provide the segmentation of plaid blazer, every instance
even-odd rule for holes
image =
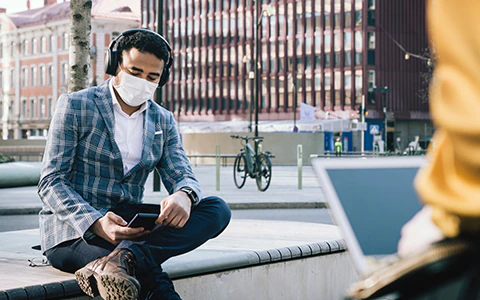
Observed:
[[[157,166],[165,187],[170,194],[185,186],[191,187],[201,200],[201,194],[198,183],[193,173],[180,140],[173,114],[150,100],[144,113],[144,136],[143,149],[140,162],[125,175],[120,150],[114,139],[114,115],[112,99],[107,81],[100,85],[67,95],[61,95],[57,103],[55,112],[50,125],[38,190],[39,195],[43,203],[40,215],[40,228],[42,251],[47,250],[62,242],[78,238],[88,238],[92,233],[86,230],[109,210],[122,202],[141,203],[144,192],[144,186],[149,173]]]

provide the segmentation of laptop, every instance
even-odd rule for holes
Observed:
[[[387,262],[395,260],[402,227],[408,221],[423,207],[413,187],[413,182],[419,168],[426,163],[426,157],[393,157],[391,158],[357,158],[335,159],[316,158],[312,160],[312,165],[321,185],[333,219],[338,226],[347,246],[355,268],[360,275],[366,276]]]

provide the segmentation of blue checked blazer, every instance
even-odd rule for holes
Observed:
[[[88,238],[92,233],[87,229],[110,209],[122,202],[141,203],[148,175],[157,167],[165,187],[170,194],[185,186],[191,187],[201,200],[201,194],[198,183],[193,173],[181,143],[172,113],[164,109],[150,99],[147,104],[147,108],[144,114],[144,136],[143,149],[140,162],[125,175],[120,150],[114,139],[114,115],[112,99],[107,80],[102,85],[66,95],[60,96],[50,125],[38,190],[43,205],[40,214],[40,227],[42,250],[45,251],[62,242],[78,238]]]

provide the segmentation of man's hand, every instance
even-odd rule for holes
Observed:
[[[131,240],[139,238],[149,233],[150,232],[143,229],[145,228],[134,228],[126,227],[127,223],[123,218],[118,215],[114,213],[109,211],[106,215],[96,221],[92,226],[92,232],[99,236],[107,241],[112,244],[117,245],[123,240]]]
[[[178,228],[182,228],[188,220],[190,215],[191,209],[191,201],[186,193],[182,191],[178,191],[173,194],[162,200],[160,204],[161,208],[161,212],[158,218],[155,223],[158,224],[162,224],[165,226],[170,226]]]

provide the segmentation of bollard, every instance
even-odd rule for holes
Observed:
[[[219,191],[220,191],[220,146],[218,143],[216,146],[216,190]]]
[[[302,176],[303,158],[303,148],[301,144],[299,145],[297,145],[297,156],[298,174],[298,189],[301,190],[302,188]]]

